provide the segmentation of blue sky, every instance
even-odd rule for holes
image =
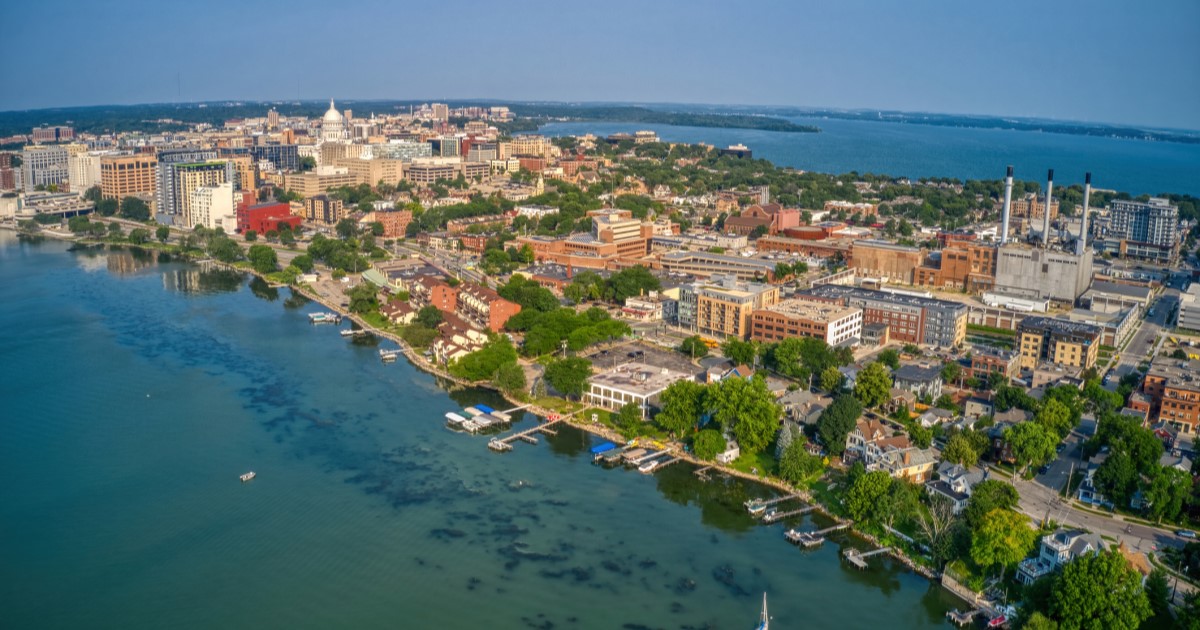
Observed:
[[[343,0],[206,0],[194,3],[165,0],[10,0],[5,3],[5,61],[0,66],[0,110],[93,104],[179,101],[178,76],[184,101],[235,99],[443,99],[464,98],[764,104],[1009,115],[1200,129],[1200,3],[1195,0],[1015,2],[960,0],[777,2],[687,0],[511,2]]]

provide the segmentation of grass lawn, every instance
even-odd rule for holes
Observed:
[[[755,454],[744,453],[732,463],[731,467],[742,472],[761,475],[766,474],[777,475],[777,461],[773,455],[773,452],[765,451]],[[754,473],[752,469],[757,469],[757,473]]]

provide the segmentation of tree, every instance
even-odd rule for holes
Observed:
[[[288,246],[294,245],[296,241],[292,230],[280,230],[278,233],[279,242]],[[282,222],[281,227],[289,225]]]
[[[1034,611],[1022,627],[1022,630],[1058,630],[1059,626],[1057,622],[1045,616],[1039,611]]]
[[[370,224],[371,234],[377,237],[382,237],[385,233],[385,226],[380,222],[377,221]]]
[[[377,289],[374,284],[367,282],[361,282],[348,290],[349,302],[349,308],[352,313],[364,313],[373,312],[378,309]]]
[[[161,225],[156,228],[155,233],[156,238],[162,243],[166,243],[170,235],[170,228],[164,225]]]
[[[592,363],[586,359],[578,357],[570,357],[551,362],[547,365],[544,371],[545,378],[558,392],[568,397],[576,397],[581,396],[592,373]]]
[[[248,242],[256,242],[258,238],[258,234],[257,231],[250,229],[252,230],[247,230],[244,234],[244,240]]]
[[[268,242],[276,242],[279,237],[279,232],[276,230],[268,230],[264,236]]]
[[[757,352],[756,345],[752,342],[742,340],[735,337],[730,337],[721,347],[724,356],[739,365],[753,365]]]
[[[1097,469],[1094,474],[1094,480],[1097,487],[1104,495],[1116,505],[1127,506],[1138,486],[1138,472],[1129,454],[1124,450],[1114,450]]]
[[[1144,492],[1144,497],[1148,503],[1147,516],[1160,522],[1164,519],[1174,521],[1179,517],[1190,496],[1192,487],[1192,479],[1189,473],[1180,470],[1172,467],[1159,467]]]
[[[691,380],[683,380],[672,383],[659,395],[661,411],[654,418],[655,422],[673,435],[681,435],[696,424],[704,410],[704,406],[706,391],[705,387]]]
[[[1152,613],[1149,599],[1142,587],[1140,574],[1132,568],[1121,553],[1114,551],[1105,551],[1097,554],[1080,557],[1065,565],[1052,590],[1050,605],[1051,616],[1058,618],[1060,630],[1080,630],[1094,628],[1108,630],[1136,630]]]
[[[958,381],[962,373],[962,369],[960,364],[954,361],[947,361],[943,366],[941,374],[943,381],[947,383],[954,383]]]
[[[1023,422],[1005,430],[1004,437],[1009,446],[1022,474],[1031,466],[1039,466],[1052,460],[1056,454],[1055,447],[1058,441],[1057,436],[1043,425],[1036,422]]]
[[[876,516],[886,527],[891,527],[895,521],[906,521],[919,510],[919,487],[905,480],[893,480],[889,487],[888,493],[880,500],[876,507]]]
[[[315,156],[303,156],[299,158],[299,168],[301,172],[311,171],[317,167]]]
[[[743,452],[758,453],[766,448],[779,427],[781,409],[761,377],[747,378],[726,378],[709,391],[715,420],[726,430],[733,434]]]
[[[693,450],[698,458],[710,461],[725,450],[726,446],[726,441],[720,432],[714,429],[706,429],[699,432],[693,440]]]
[[[335,225],[335,230],[337,234],[341,239],[345,240],[357,234],[358,231],[356,222],[352,219],[348,218],[343,218]]]
[[[505,335],[495,335],[481,348],[454,361],[449,367],[450,373],[474,381],[482,381],[495,378],[502,365],[517,363],[517,353],[511,342]]]
[[[307,254],[294,257],[291,264],[294,265],[304,273],[310,273],[313,269],[314,264],[311,256]]]
[[[849,516],[856,521],[861,521],[879,514],[878,507],[883,499],[889,492],[893,480],[886,471],[877,470],[866,473],[857,477],[847,491],[843,502]]]
[[[708,347],[704,343],[701,337],[697,336],[691,336],[683,340],[677,350],[682,353],[690,356],[693,358],[702,358],[708,356]]]
[[[844,375],[839,371],[837,367],[829,366],[820,373],[820,385],[822,389],[832,394],[840,391],[844,383],[845,379]]]
[[[900,362],[899,352],[893,348],[889,348],[880,352],[876,360],[881,363],[894,370],[899,368]]]
[[[984,516],[994,510],[999,509],[1011,510],[1018,504],[1019,496],[1016,490],[1011,486],[994,479],[988,479],[977,484],[972,490],[971,496],[966,507],[963,512],[964,519],[972,529],[978,528],[983,521]]]
[[[414,321],[429,328],[436,328],[444,321],[444,317],[441,311],[436,306],[430,305],[420,308],[415,317]]]
[[[121,200],[120,209],[120,213],[123,218],[136,221],[147,221],[150,217],[150,209],[147,203],[138,197],[128,196]]]
[[[144,244],[150,240],[150,235],[149,231],[143,228],[135,228],[130,231],[128,237],[129,241],[134,244]]]
[[[982,567],[1001,566],[1001,577],[1005,568],[1022,560],[1033,549],[1038,533],[1030,524],[1029,518],[1012,510],[997,508],[985,514],[973,532],[970,553],[972,560]]]
[[[247,256],[253,268],[260,273],[269,273],[278,270],[278,261],[276,251],[269,246],[256,244],[249,248]]]
[[[1072,430],[1071,411],[1067,405],[1055,399],[1050,399],[1045,401],[1033,419],[1058,435],[1060,439],[1065,438]]]
[[[114,222],[108,224],[107,229],[109,236],[114,237],[118,237],[122,235],[123,231],[122,226],[118,223]]]
[[[118,201],[114,199],[102,199],[96,203],[96,212],[102,216],[109,217],[117,214],[119,207]]]
[[[633,438],[639,434],[643,424],[641,407],[636,403],[631,402],[624,405],[615,413],[611,417],[612,422],[625,438]]]
[[[942,454],[942,460],[969,467],[976,465],[981,454],[975,448],[969,439],[964,435],[960,433],[956,433],[947,440],[946,446]]]
[[[1155,568],[1147,578],[1144,587],[1152,612],[1159,617],[1170,614],[1169,607],[1171,596],[1171,591],[1167,574],[1163,569]]]
[[[493,384],[502,391],[511,395],[524,392],[526,385],[526,377],[524,371],[518,363],[514,362],[506,363],[497,368],[495,375],[493,378]]]
[[[782,478],[794,484],[800,483],[820,472],[823,466],[821,458],[808,452],[802,439],[794,439],[783,452],[779,460],[779,473]]]
[[[859,372],[855,382],[854,395],[866,408],[878,407],[889,400],[892,383],[892,376],[880,362],[872,362]]]
[[[862,412],[862,406],[853,395],[843,394],[835,399],[820,415],[817,425],[817,434],[828,453],[834,456],[840,456],[845,451],[847,434],[853,431]]]

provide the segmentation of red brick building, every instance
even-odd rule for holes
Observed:
[[[457,314],[477,325],[484,327],[494,332],[499,332],[510,317],[514,316],[521,311],[521,306],[499,296],[494,290],[470,283],[465,283],[458,293],[458,303]]]
[[[457,306],[458,290],[439,278],[432,276],[422,276],[411,283],[410,294],[411,300],[419,307],[430,305],[434,306],[444,313],[453,313]]]
[[[374,220],[382,224],[384,229],[383,238],[390,239],[404,238],[406,235],[407,227],[412,221],[412,210],[393,210],[391,211],[376,211],[374,214]]]
[[[244,195],[242,202],[238,204],[236,211],[238,233],[244,233],[248,230],[253,230],[262,235],[273,230],[278,232],[280,224],[287,224],[294,230],[300,227],[303,218],[291,214],[289,205],[285,203],[274,202],[252,205],[248,205]]]

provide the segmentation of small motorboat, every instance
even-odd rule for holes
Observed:
[[[242,482],[247,482],[255,478],[257,474],[253,471],[251,471],[238,476]]]

